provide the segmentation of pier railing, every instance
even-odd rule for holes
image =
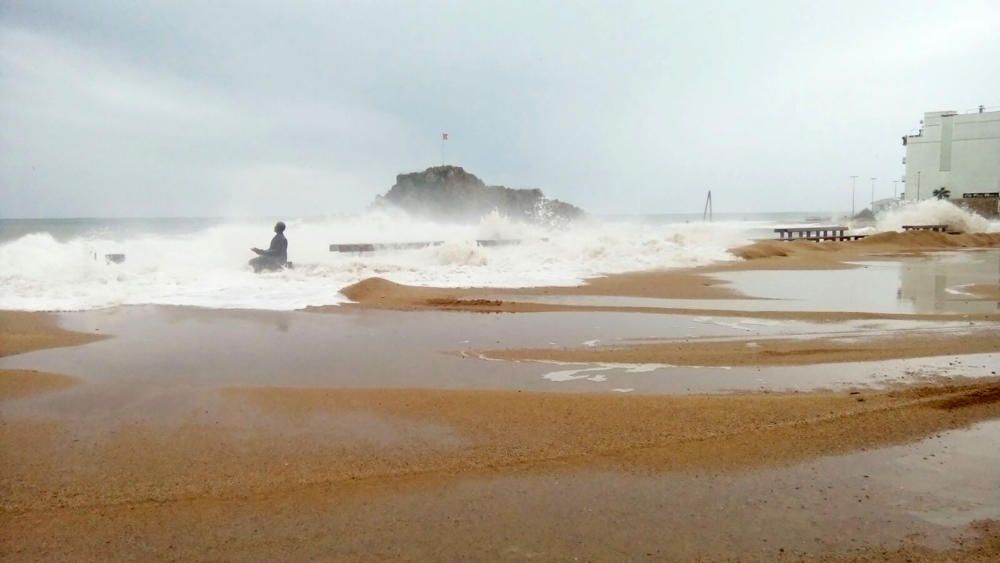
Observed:
[[[848,228],[844,226],[817,226],[815,227],[803,227],[775,228],[773,231],[779,235],[779,240],[803,240],[818,241],[833,240],[837,241],[852,240],[856,240],[864,237],[866,235],[846,235]]]

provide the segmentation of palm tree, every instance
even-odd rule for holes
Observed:
[[[946,199],[950,198],[951,194],[950,190],[945,187],[941,187],[933,190],[932,195],[938,199]]]

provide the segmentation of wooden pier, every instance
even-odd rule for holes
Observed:
[[[933,224],[929,225],[903,225],[902,228],[905,231],[917,231],[948,232],[948,225],[944,224]]]
[[[775,228],[773,231],[779,235],[779,240],[786,241],[798,240],[821,241],[844,241],[857,240],[865,237],[867,235],[849,235],[845,234],[848,228],[843,226],[820,226],[818,227],[803,227]]]

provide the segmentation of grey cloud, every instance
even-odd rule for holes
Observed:
[[[287,6],[264,2],[140,3],[99,0],[88,2],[7,2],[0,19],[0,216],[290,214],[355,212],[391,184],[396,172],[423,168],[440,160],[438,133],[449,130],[448,160],[465,166],[489,182],[541,187],[552,195],[600,212],[697,211],[706,189],[714,189],[720,211],[847,209],[848,175],[879,176],[882,196],[902,173],[898,137],[916,125],[924,111],[1000,103],[1000,16],[988,0],[950,3],[850,2],[824,7],[814,3],[674,2],[294,2]]]

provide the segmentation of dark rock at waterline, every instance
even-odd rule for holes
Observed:
[[[376,197],[375,207],[391,205],[401,208],[414,215],[435,219],[474,221],[495,210],[512,218],[532,222],[549,223],[566,221],[581,217],[584,213],[580,208],[558,200],[546,198],[540,189],[514,189],[503,186],[489,186],[474,175],[457,166],[437,166],[424,171],[397,175],[396,182],[385,195]]]

